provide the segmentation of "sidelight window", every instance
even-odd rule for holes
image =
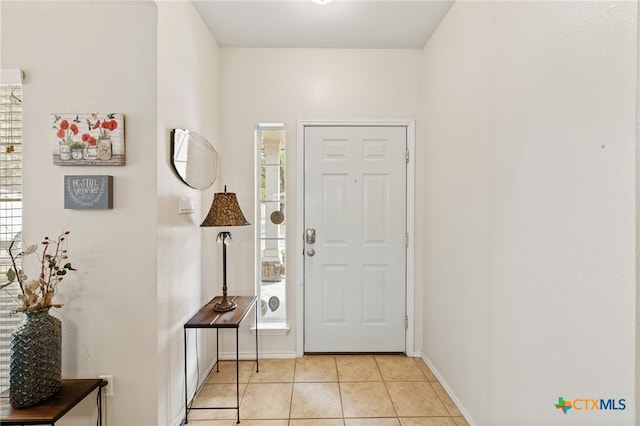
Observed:
[[[287,205],[285,180],[286,162],[285,140],[286,134],[284,124],[259,124],[256,129],[257,163],[257,223],[256,292],[259,297],[260,320],[263,325],[271,324],[275,328],[284,327],[286,323],[287,302],[286,293],[287,261],[286,244]]]

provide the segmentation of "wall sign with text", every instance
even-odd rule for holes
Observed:
[[[64,175],[64,209],[109,209],[113,208],[113,176],[107,175]]]

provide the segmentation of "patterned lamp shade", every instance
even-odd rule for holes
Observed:
[[[212,227],[217,226],[221,227],[232,226],[243,226],[250,225],[240,209],[235,193],[227,193],[225,185],[225,193],[215,193],[211,208],[200,226],[203,227]]]

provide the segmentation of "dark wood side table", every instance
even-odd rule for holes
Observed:
[[[107,385],[107,382],[101,379],[70,379],[66,380],[62,380],[60,391],[48,399],[34,406],[20,409],[11,407],[9,397],[9,391],[3,392],[0,401],[0,424],[5,425],[40,425],[47,424],[52,425],[85,398],[95,390],[98,389],[98,397],[97,401],[98,413],[98,425],[102,425],[102,401],[101,392],[103,387]]]
[[[188,414],[189,408],[187,378],[187,329],[196,328],[216,328],[216,371],[219,371],[219,329],[236,329],[236,407],[193,407],[190,409],[233,409],[237,410],[237,423],[240,423],[240,404],[239,381],[239,329],[240,325],[251,309],[254,308],[256,325],[256,337],[255,341],[256,359],[256,372],[259,372],[258,359],[258,316],[256,304],[257,296],[228,296],[228,299],[238,304],[234,310],[226,312],[217,312],[213,310],[215,304],[222,300],[222,296],[217,296],[204,306],[184,325],[184,348],[185,388],[185,419],[184,424],[188,423]]]

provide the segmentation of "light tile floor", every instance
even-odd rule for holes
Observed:
[[[264,359],[259,361],[259,372],[255,373],[255,361],[240,361],[241,425],[248,426],[466,426],[467,423],[445,390],[422,360],[401,355],[306,355],[297,359]],[[221,361],[218,372],[212,371],[194,401],[192,407],[236,406],[236,374],[234,361]],[[189,411],[189,424],[196,426],[230,426],[236,424],[236,410],[218,410],[200,409]]]

